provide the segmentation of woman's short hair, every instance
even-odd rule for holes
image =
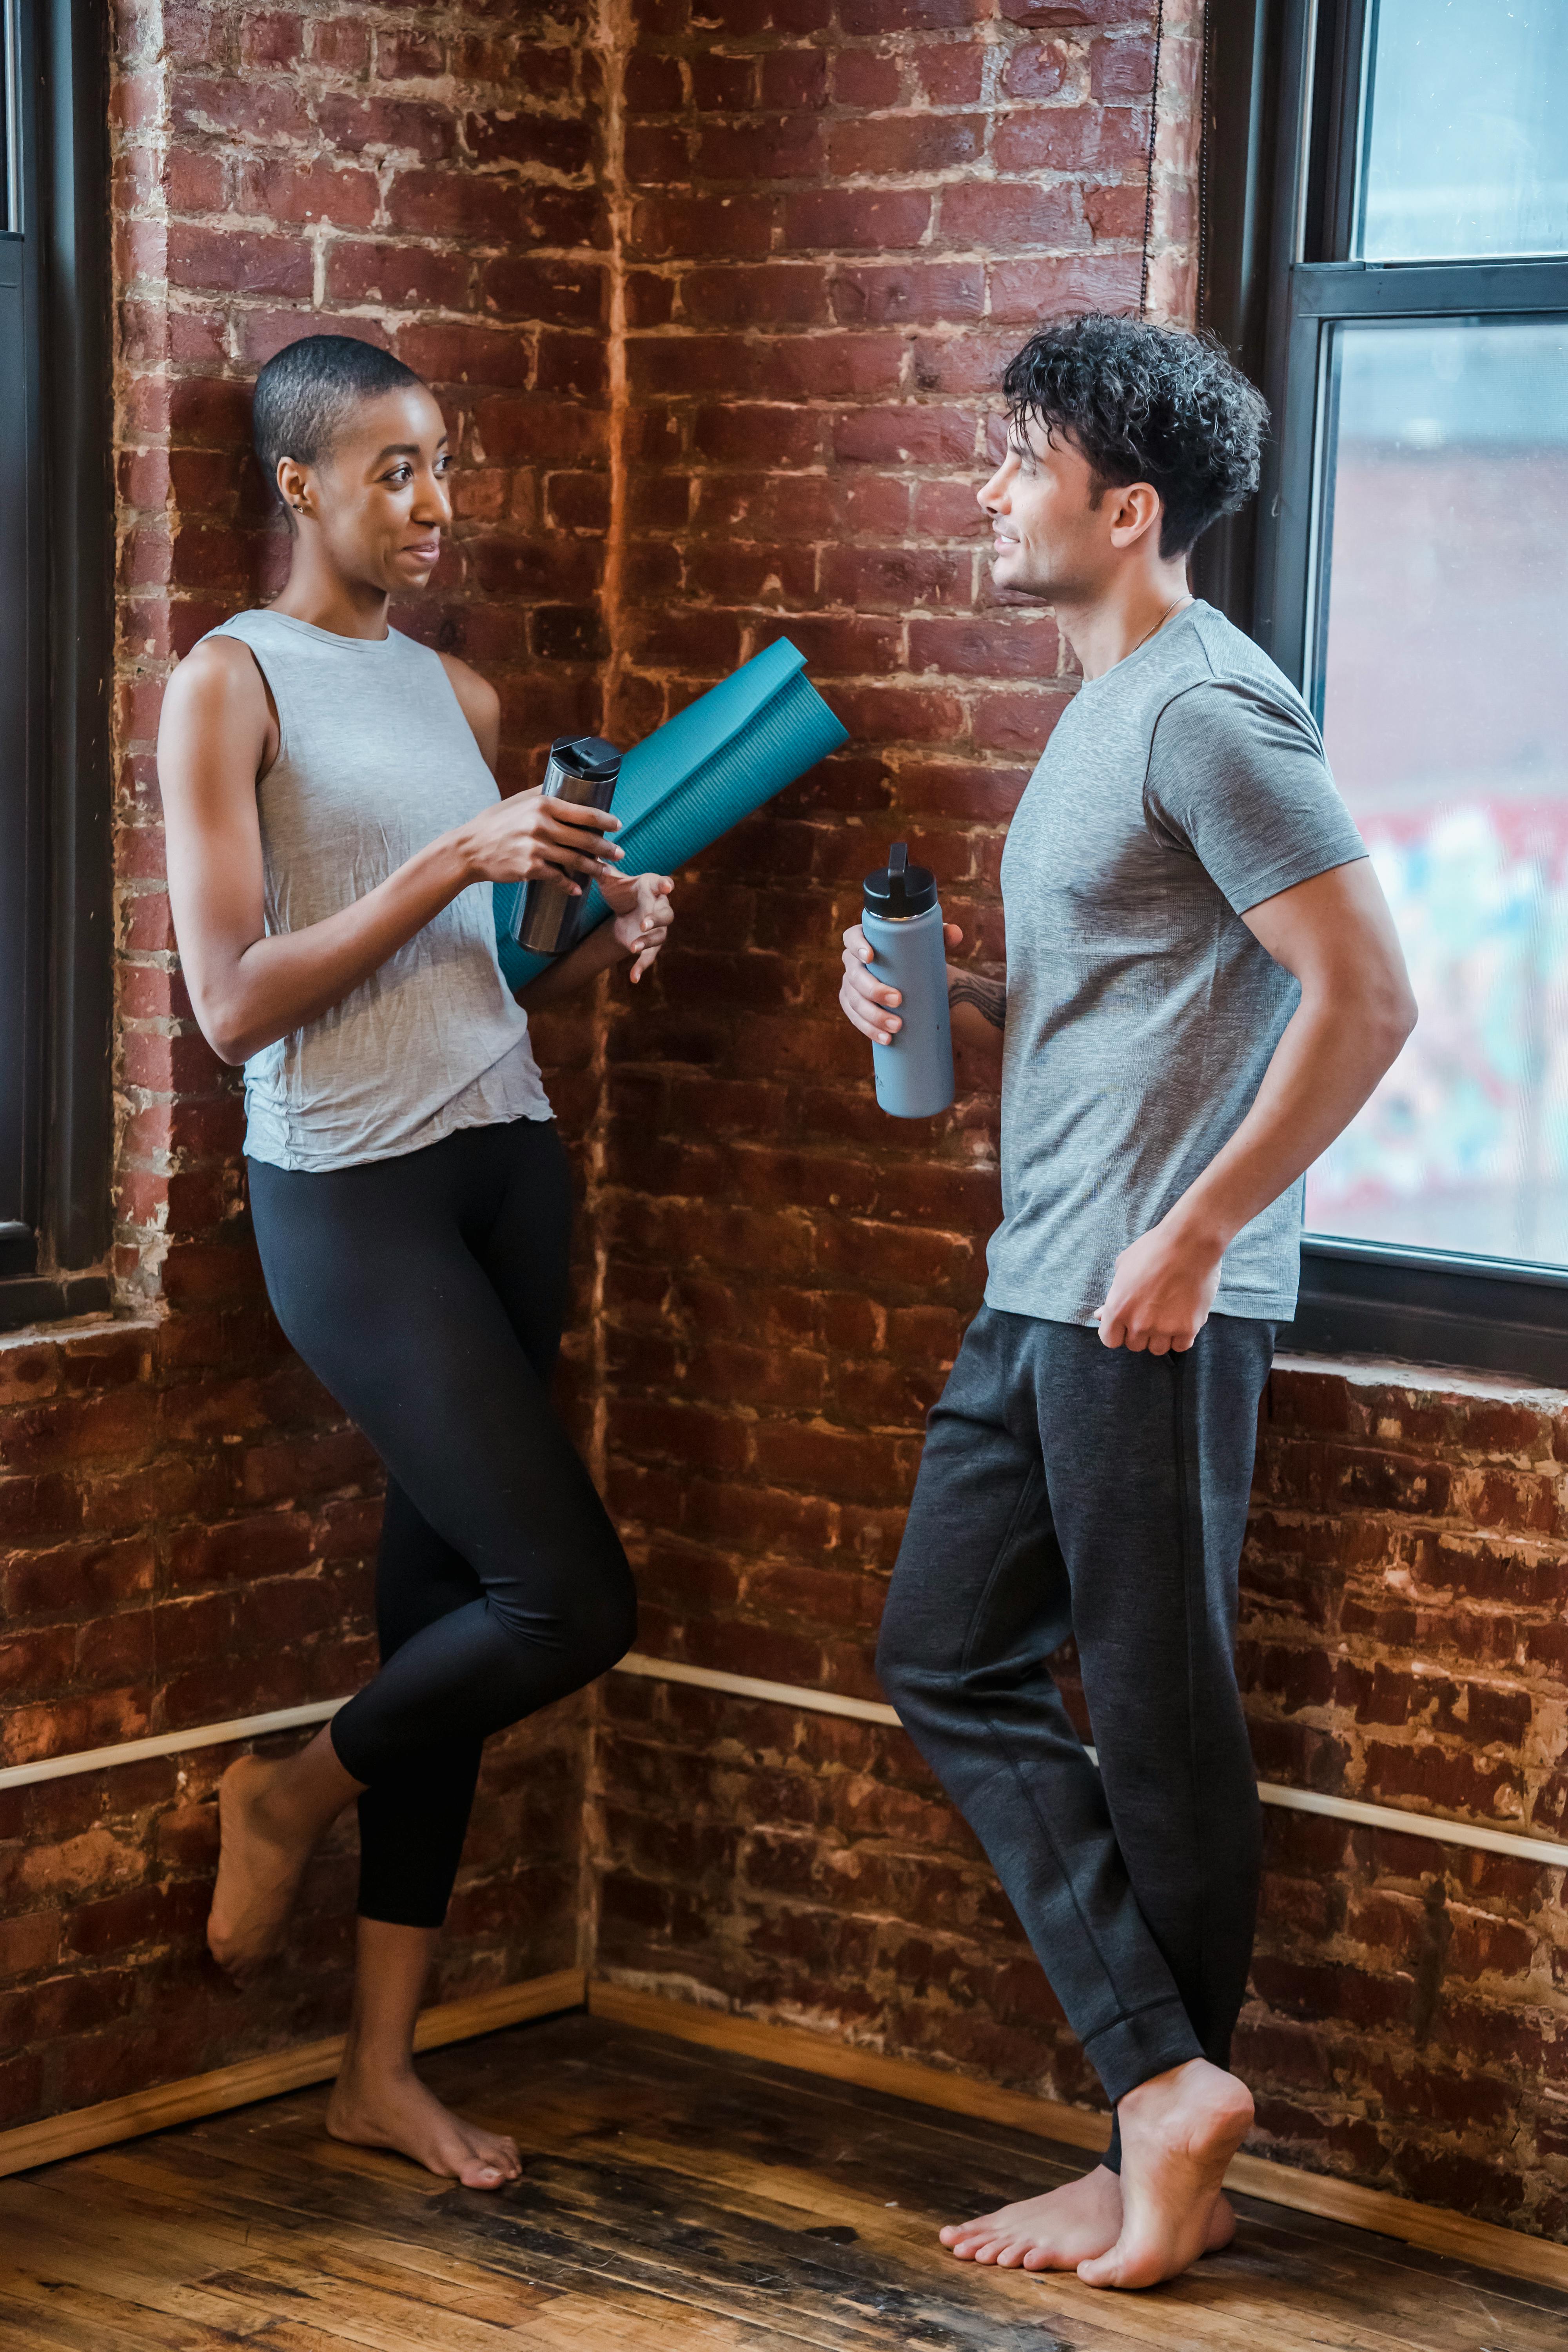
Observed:
[[[253,435],[257,457],[268,485],[276,488],[278,463],[285,457],[317,466],[328,457],[347,416],[363,401],[424,382],[414,371],[378,346],[346,335],[321,334],[300,339],[276,353],[258,373],[253,397]]]
[[[1087,459],[1096,481],[1095,504],[1107,486],[1148,482],[1163,500],[1160,552],[1166,559],[1187,551],[1214,520],[1238,508],[1258,487],[1261,440],[1268,421],[1268,404],[1210,336],[1110,314],[1086,313],[1053,320],[1037,331],[1006,367],[1003,393],[1015,430],[1031,417],[1056,437],[1067,439]]]

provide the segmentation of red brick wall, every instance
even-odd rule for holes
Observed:
[[[1153,12],[1140,0],[1048,8],[1023,0],[729,0],[698,18],[681,0],[647,0],[625,77],[626,555],[615,612],[616,723],[643,726],[782,632],[795,640],[854,744],[726,842],[680,893],[681,928],[657,976],[660,1017],[611,1020],[605,1234],[608,1438],[615,1503],[645,1530],[653,1638],[696,1602],[732,1598],[736,1540],[802,1553],[757,1596],[751,1671],[812,1681],[827,1664],[868,1691],[862,1635],[875,1586],[845,1584],[842,1562],[871,1576],[889,1566],[920,1423],[979,1288],[983,1238],[996,1212],[994,1104],[971,1102],[938,1130],[897,1131],[871,1103],[865,1049],[836,1011],[837,935],[858,908],[858,879],[900,835],[939,872],[944,906],[984,963],[1002,958],[995,874],[1009,814],[1074,680],[1051,618],[990,591],[974,497],[1000,364],[1045,310],[1137,304],[1144,215]],[[1153,257],[1162,286],[1187,283],[1189,187],[1174,137]],[[1170,9],[1162,79],[1179,125],[1195,48],[1184,10]],[[815,1564],[829,1541],[840,1553],[826,1582]]]
[[[117,11],[114,102],[120,529],[117,812],[121,1034],[116,1266],[129,1323],[0,1344],[0,1590],[10,1635],[0,1656],[0,1761],[12,1762],[342,1694],[366,1673],[378,1473],[368,1449],[284,1347],[267,1309],[243,1208],[238,1091],[196,1033],[173,954],[153,752],[160,694],[170,663],[216,621],[277,587],[285,548],[248,451],[248,386],[260,362],[299,333],[331,327],[388,343],[436,384],[462,457],[457,531],[430,600],[398,621],[476,660],[502,689],[510,780],[559,727],[598,720],[603,549],[608,513],[603,175],[595,61],[571,8],[433,6],[367,15],[232,0],[123,0]],[[352,1830],[318,1864],[283,1971],[239,1998],[209,1969],[202,1944],[221,1751],[0,1793],[0,2126],[194,2071],[342,2021],[351,1911]],[[500,1742],[490,1759],[443,1968],[447,1991],[525,1976],[574,1959],[582,1707]],[[592,1019],[542,1024],[556,1104],[580,1134],[597,1100]]]

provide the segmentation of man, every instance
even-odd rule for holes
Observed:
[[[1265,405],[1217,349],[1191,334],[1089,315],[1042,329],[1006,370],[1007,456],[978,497],[994,527],[996,585],[1050,604],[1084,673],[1015,814],[1001,872],[1008,945],[1006,984],[948,969],[955,1046],[971,1079],[1001,1073],[1003,1223],[990,1243],[987,1294],[935,1409],[882,1630],[878,1668],[902,1720],[985,1846],[1115,2112],[1111,2150],[1082,2180],[941,2233],[959,2257],[1078,2272],[1090,2284],[1132,2289],[1173,2276],[1235,2230],[1220,2183],[1253,2116],[1227,2055],[1250,1962],[1259,1866],[1259,1808],[1233,1663],[1237,1586],[1260,1399],[1278,1324],[1295,1310],[1303,1172],[1362,1106],[1414,1026],[1415,1010],[1391,918],[1300,696],[1246,636],[1187,590],[1186,557],[1202,530],[1255,489]],[[843,1010],[874,1041],[897,1036],[899,997],[877,979],[859,928],[845,933]],[[1046,1664],[1075,1635],[1100,1769],[1085,1754]]]

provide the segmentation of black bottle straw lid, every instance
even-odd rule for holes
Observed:
[[[597,780],[616,774],[623,759],[621,751],[606,740],[595,735],[554,739],[551,747],[552,756],[562,764],[586,777]]]
[[[928,867],[909,865],[907,844],[900,842],[891,845],[887,866],[866,876],[863,887],[866,909],[889,919],[909,919],[923,913],[937,903],[937,887],[934,875]]]

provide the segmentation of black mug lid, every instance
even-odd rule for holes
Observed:
[[[863,888],[867,909],[889,919],[908,919],[921,914],[937,903],[936,879],[931,869],[908,864],[907,844],[900,842],[890,847],[887,866],[866,875]]]
[[[560,764],[584,777],[599,780],[617,772],[623,758],[621,751],[606,740],[595,735],[556,738],[551,745],[551,756]]]

